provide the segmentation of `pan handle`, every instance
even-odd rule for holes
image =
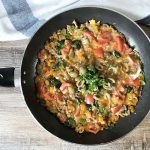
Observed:
[[[15,68],[11,67],[9,68],[0,68],[0,86],[10,87],[14,87],[15,85],[14,78],[14,74]]]
[[[137,23],[142,25],[149,26],[150,24],[150,13],[149,15],[142,19],[135,21]]]

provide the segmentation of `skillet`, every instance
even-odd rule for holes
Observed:
[[[47,130],[54,135],[64,140],[75,143],[92,145],[95,144],[102,144],[110,142],[115,140],[123,136],[128,133],[132,130],[142,121],[149,111],[150,107],[150,99],[149,101],[150,93],[150,68],[149,70],[150,62],[150,41],[146,35],[138,25],[128,18],[114,11],[108,9],[95,7],[83,7],[81,8],[76,8],[59,14],[48,21],[37,31],[30,41],[25,51],[21,66],[21,86],[23,95],[26,102],[27,106],[37,121]],[[34,81],[36,71],[37,55],[38,51],[42,49],[46,41],[51,34],[61,28],[66,27],[66,25],[71,23],[75,19],[76,19],[83,23],[91,19],[100,20],[104,23],[114,24],[115,27],[127,37],[129,38],[129,42],[131,46],[135,46],[135,49],[139,52],[144,66],[144,70],[146,79],[146,84],[143,90],[142,96],[139,101],[137,106],[135,112],[129,116],[124,118],[121,118],[114,128],[110,130],[105,130],[96,134],[86,133],[81,134],[77,133],[72,129],[67,127],[60,123],[58,119],[37,102],[35,91],[36,91]],[[15,68],[2,68],[0,71],[0,84],[4,86],[14,86],[14,72]]]

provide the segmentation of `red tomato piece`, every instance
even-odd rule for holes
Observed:
[[[51,100],[49,101],[53,100],[53,96],[48,92],[47,92],[43,94],[44,98],[44,99],[49,100]]]
[[[63,99],[63,97],[61,93],[56,92],[54,95],[54,99],[57,100],[58,100],[62,101]]]
[[[124,44],[124,49],[126,54],[130,54],[132,52],[132,48],[130,48],[125,42]]]
[[[46,72],[50,70],[50,67],[49,66],[45,66],[43,69],[44,72]]]
[[[93,94],[87,94],[85,97],[85,101],[87,104],[91,104],[91,106],[94,102]]]
[[[126,78],[124,81],[123,79],[123,84],[128,85],[136,86],[136,87],[140,86],[140,79],[138,78],[134,79],[134,80],[130,77]]]
[[[110,31],[102,31],[101,34],[102,38],[107,39],[108,42],[112,40],[112,32]]]
[[[129,77],[127,77],[123,80],[122,81],[123,84],[125,85],[129,85],[133,84],[133,79],[132,81],[131,77],[127,76]]]
[[[71,48],[71,44],[69,40],[65,40],[64,46],[65,45],[63,49],[61,49],[61,53],[63,58],[65,59],[69,54]]]
[[[64,60],[68,55],[69,51],[65,48],[64,47],[61,51],[62,57]]]
[[[80,107],[78,107],[75,112],[74,115],[75,116],[79,116],[80,114]]]
[[[104,58],[104,53],[103,48],[98,48],[93,51],[93,52],[96,57]]]
[[[114,114],[120,111],[121,107],[122,106],[118,106],[111,108],[112,113],[114,113]]]
[[[38,57],[42,63],[46,58],[47,60],[47,58],[49,54],[49,52],[47,50],[43,49],[38,53]]]
[[[112,36],[110,31],[104,31],[100,32],[97,38],[98,42],[100,45],[104,45],[108,43],[112,40]]]
[[[43,82],[38,82],[37,84],[37,88],[39,93],[42,94],[46,92],[45,87]]]
[[[93,34],[93,33],[89,31],[85,31],[84,34],[84,35],[90,39],[90,40],[94,40],[97,41],[97,40]]]
[[[138,87],[139,85],[140,87],[140,79],[139,78],[135,78],[137,79],[133,80],[133,84]]]
[[[67,120],[67,116],[63,113],[58,113],[57,116],[59,119],[61,123],[63,123]]]
[[[104,45],[109,42],[108,41],[108,40],[103,38],[99,38],[98,41],[98,42],[100,45]]]
[[[62,84],[60,88],[60,89],[63,94],[65,94],[65,92],[66,88],[72,86],[72,84],[66,82]]]
[[[125,50],[124,52],[124,40],[121,38],[123,37],[117,36],[113,39],[116,41],[118,50],[121,54],[124,54]]]

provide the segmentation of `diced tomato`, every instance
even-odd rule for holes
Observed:
[[[85,31],[84,34],[84,35],[90,39],[90,40],[94,40],[97,41],[97,40],[93,34],[93,33],[89,31]]]
[[[71,48],[71,44],[69,40],[65,40],[64,47],[65,48],[61,49],[61,53],[63,58],[65,59],[69,54]]]
[[[64,95],[66,92],[66,88],[72,86],[72,84],[65,82],[64,84],[63,82],[60,88],[61,91]]]
[[[98,42],[100,45],[104,45],[109,42],[108,41],[108,40],[103,38],[99,38],[98,41]]]
[[[104,53],[103,48],[98,48],[93,51],[93,52],[96,57],[104,58]]]
[[[103,32],[99,33],[99,36],[98,34],[97,40],[100,45],[104,45],[108,43],[112,40],[112,36],[110,31],[101,31]]]
[[[123,80],[122,81],[123,84],[125,85],[129,85],[133,84],[133,81],[131,77],[129,76],[127,77]]]
[[[123,92],[124,92],[125,89],[124,88],[121,84],[118,88],[118,91]]]
[[[54,99],[57,100],[58,100],[62,101],[63,99],[63,97],[61,93],[56,92],[54,95]]]
[[[138,78],[134,79],[134,80],[130,77],[126,78],[123,82],[125,85],[129,85],[138,86],[136,87],[140,86],[140,79]]]
[[[75,112],[74,115],[75,116],[79,116],[80,114],[80,107],[78,107]]]
[[[95,134],[100,130],[100,126],[98,124],[94,123],[88,123],[85,127],[85,131],[90,132]]]
[[[62,57],[64,60],[68,55],[69,51],[65,48],[64,47],[61,51]]]
[[[130,48],[125,42],[124,44],[124,49],[126,54],[128,54],[132,52],[132,48]]]
[[[57,116],[59,118],[60,122],[64,123],[67,119],[67,116],[63,113],[58,113]]]
[[[94,102],[93,94],[87,94],[85,97],[85,101],[87,104],[91,104],[91,106]]]
[[[107,39],[109,41],[113,40],[112,39],[112,32],[110,31],[102,31],[101,34],[102,38]]]
[[[43,92],[44,99],[52,101],[50,100],[53,100],[53,96],[48,92],[44,93]]]
[[[43,69],[44,72],[46,72],[50,70],[50,67],[49,66],[45,66]]]
[[[121,38],[123,37],[117,36],[115,37],[114,38],[115,42],[116,40],[118,51],[122,54],[124,54],[125,50],[124,52],[124,40]]]
[[[139,78],[135,78],[137,79],[133,80],[133,84],[138,87],[139,85],[140,87],[140,79]]]
[[[125,89],[124,88],[121,84],[120,86],[119,86],[113,90],[113,94],[117,96],[119,96],[120,99],[124,99],[125,97],[125,95],[123,93]]]
[[[120,111],[121,107],[122,106],[118,106],[111,108],[112,113],[114,113],[114,114]]]
[[[44,83],[42,82],[38,82],[37,85],[38,92],[41,94],[45,93],[46,90],[45,89]]]
[[[43,49],[38,53],[38,57],[42,63],[46,58],[47,60],[47,58],[49,54],[49,52],[47,50]]]

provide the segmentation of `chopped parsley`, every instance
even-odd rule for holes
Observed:
[[[146,82],[144,75],[142,75],[140,79],[141,85],[144,86]]]
[[[117,58],[120,58],[121,56],[121,54],[117,51],[113,51],[113,55]]]
[[[94,107],[95,106],[97,110],[97,114],[100,114],[98,113],[102,114],[103,117],[107,118],[109,115],[109,111],[103,106],[98,104],[98,103],[95,99],[94,103]]]
[[[79,123],[83,126],[87,124],[87,123],[86,119],[81,118],[79,121]]]
[[[125,88],[125,93],[130,93],[133,89],[133,88],[129,86]]]
[[[64,68],[64,66],[61,58],[57,58],[56,61],[56,62],[52,67],[52,69],[57,69],[59,67]]]
[[[69,32],[67,32],[65,36],[66,39],[69,40],[71,36]]]
[[[74,128],[76,125],[76,123],[74,119],[70,117],[70,118],[67,119],[64,124],[67,126]]]
[[[94,66],[93,65],[89,65],[87,68],[87,72],[86,70],[85,74],[82,75],[82,78],[85,82],[88,88],[87,89],[87,93],[91,93],[95,91],[93,90],[100,87],[106,86],[107,83],[106,82],[104,78],[100,77],[99,78],[98,72]]]
[[[59,80],[54,77],[49,77],[48,79],[50,83],[56,87],[56,88],[60,88],[61,84],[62,84]]]
[[[76,40],[72,41],[72,47],[76,49],[80,49],[82,45],[81,41],[79,40]]]
[[[112,124],[108,125],[107,129],[113,129],[115,126],[115,124],[110,123]]]
[[[61,55],[61,50],[64,46],[64,41],[66,40],[60,40],[62,41],[57,41],[55,48],[56,48],[57,54]]]

